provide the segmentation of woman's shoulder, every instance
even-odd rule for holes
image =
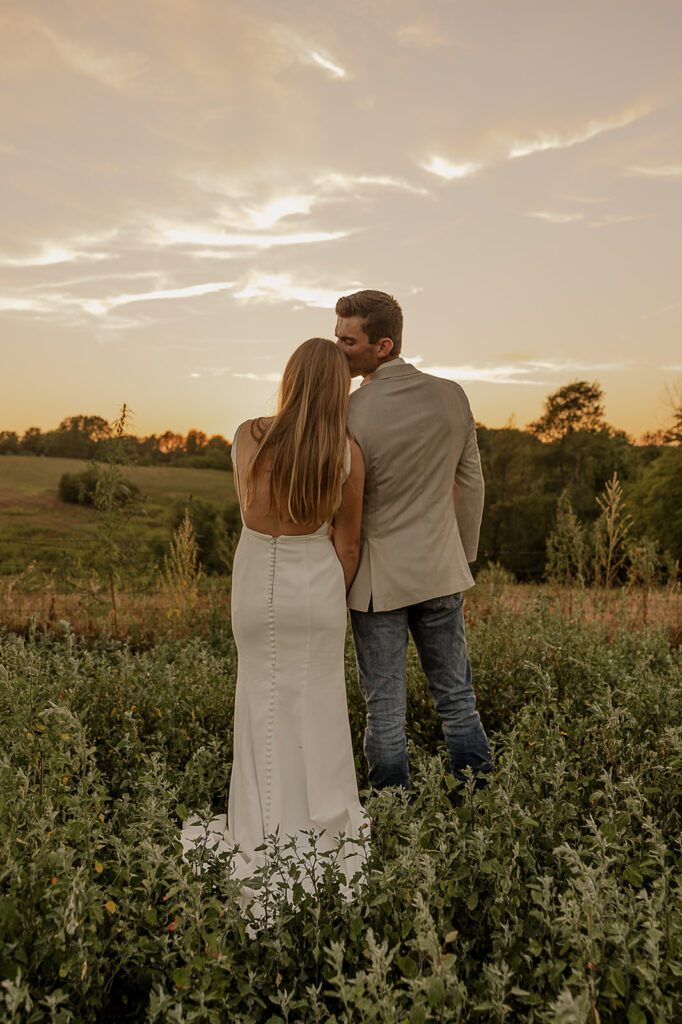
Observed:
[[[233,442],[240,436],[248,437],[254,441],[259,440],[258,435],[269,428],[275,418],[274,416],[269,416],[265,417],[257,417],[245,420],[239,424],[234,433]]]

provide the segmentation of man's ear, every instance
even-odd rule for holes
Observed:
[[[380,358],[385,358],[391,354],[394,346],[392,339],[388,337],[380,338],[377,344],[377,353]]]

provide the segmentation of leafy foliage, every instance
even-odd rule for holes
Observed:
[[[30,427],[21,438],[13,431],[0,431],[0,454],[29,454],[92,460],[106,458],[109,442],[116,431],[103,417],[91,415],[73,415],[62,420],[57,429],[44,432],[39,427]],[[124,441],[128,457],[139,464],[167,464],[229,470],[231,466],[231,444],[221,435],[207,436],[203,431],[192,429],[184,436],[169,430],[158,436],[138,437],[129,433]]]
[[[198,877],[181,860],[177,829],[187,806],[224,811],[231,756],[236,651],[226,629],[204,639],[162,640],[144,651],[111,641],[86,646],[64,623],[61,641],[38,634],[0,637],[0,714],[6,727],[0,761],[0,1018],[22,1022],[152,1021],[327,1022],[464,1021],[551,1022],[599,1020],[605,1024],[675,1020],[682,995],[682,676],[679,656],[658,633],[621,630],[610,643],[601,626],[557,615],[545,601],[521,613],[484,615],[470,629],[470,648],[479,705],[495,746],[496,772],[488,787],[454,806],[438,723],[413,650],[409,656],[408,725],[415,782],[412,803],[388,792],[366,801],[373,823],[369,871],[358,898],[346,902],[331,872],[316,898],[302,891],[295,904],[283,904],[272,926],[251,937],[237,908],[234,882],[220,866]],[[358,757],[364,716],[348,644],[347,669],[351,730]]]
[[[557,440],[569,434],[581,431],[596,431],[604,427],[603,391],[597,382],[592,383],[577,380],[559,388],[546,399],[544,413],[538,420],[530,424],[528,428],[531,433],[547,441]]]
[[[634,529],[639,536],[646,534],[658,540],[661,546],[669,551],[673,558],[682,562],[682,516],[680,512],[682,505],[682,445],[666,450],[648,466],[641,478],[627,493],[628,500],[636,513]]]
[[[193,530],[196,542],[197,556],[204,568],[209,572],[223,572],[231,570],[231,558],[236,541],[241,530],[241,519],[238,502],[227,502],[222,506],[210,501],[190,497],[189,503],[177,502],[172,514],[171,527],[175,536],[187,517]]]
[[[497,562],[521,580],[541,580],[547,569],[547,546],[561,496],[565,494],[580,521],[595,521],[600,514],[595,499],[616,472],[633,518],[632,535],[640,538],[647,534],[662,552],[670,552],[670,562],[682,561],[682,520],[677,513],[682,497],[680,449],[665,446],[679,442],[680,384],[668,388],[667,404],[674,415],[671,428],[648,436],[647,443],[638,444],[604,422],[602,389],[597,382],[573,381],[548,396],[543,415],[523,431],[510,425],[500,430],[478,425],[478,438],[486,487],[486,499],[479,548],[479,568]],[[20,439],[13,431],[0,432],[0,455],[80,455],[106,462],[113,438],[128,464],[224,470],[227,490],[232,490],[227,475],[231,469],[230,444],[220,435],[209,436],[194,428],[185,435],[168,430],[157,436],[115,438],[115,431],[100,416],[68,416],[54,432],[30,428]],[[191,516],[206,574],[229,572],[235,539],[240,529],[237,502],[201,506],[202,487],[192,484],[170,490],[181,496],[172,515],[141,550],[140,576],[145,576],[168,555],[170,539],[183,518],[188,494],[195,488]],[[0,542],[0,563],[22,571],[36,556],[24,557],[24,550],[8,551],[15,541]],[[60,486],[67,500],[76,501],[81,486],[67,475]],[[28,531],[3,515],[3,526],[9,525],[14,535]],[[52,566],[61,563],[61,555],[38,550]],[[92,487],[85,480],[84,494],[92,494]],[[124,482],[130,495],[129,476]]]
[[[98,487],[102,478],[101,471],[95,466],[91,466],[81,473],[73,474],[65,473],[60,478],[58,486],[59,497],[63,502],[98,507]],[[126,477],[120,476],[111,495],[112,502],[118,506],[139,500],[140,496],[140,488]]]

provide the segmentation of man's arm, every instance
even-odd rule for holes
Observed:
[[[466,443],[456,470],[454,486],[454,505],[461,540],[467,560],[472,563],[477,557],[478,543],[484,503],[484,483],[477,443],[474,419],[470,412]]]

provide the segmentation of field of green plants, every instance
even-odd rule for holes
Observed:
[[[352,900],[344,899],[331,868],[313,895],[296,885],[294,905],[282,904],[272,926],[254,934],[238,909],[235,885],[220,862],[198,876],[181,859],[178,832],[187,809],[224,811],[230,770],[236,656],[227,626],[200,637],[167,637],[139,647],[106,638],[85,642],[64,622],[55,633],[0,634],[0,979],[0,1020],[21,1022],[268,1021],[373,1022],[434,1021],[663,1024],[679,1019],[682,991],[682,679],[679,654],[662,630],[605,629],[599,622],[563,614],[542,598],[512,614],[500,607],[470,623],[470,648],[479,705],[495,749],[496,773],[487,789],[454,802],[436,717],[413,652],[410,656],[408,725],[414,779],[411,803],[387,792],[365,800],[372,821],[369,867]],[[347,679],[352,731],[362,780],[361,738],[364,716],[349,643]],[[264,892],[275,888],[273,878],[263,877]]]
[[[82,565],[88,568],[96,564],[101,548],[98,512],[91,508],[59,501],[58,484],[62,474],[79,474],[89,466],[85,460],[23,456],[0,457],[0,575],[11,576],[22,573],[30,564],[41,570],[54,570],[62,581],[77,574],[77,566]],[[125,466],[125,476],[140,488],[145,500],[134,520],[136,545],[135,559],[138,564],[138,575],[142,575],[154,560],[150,548],[167,545],[173,530],[171,525],[174,512],[192,499],[218,506],[234,503],[236,499],[231,473],[209,469],[199,470],[165,466],[132,466]]]

